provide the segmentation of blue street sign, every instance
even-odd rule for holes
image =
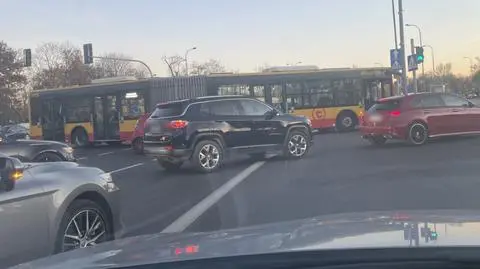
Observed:
[[[416,55],[409,55],[407,60],[408,64],[408,71],[418,70],[416,69],[418,69],[418,65]]]
[[[390,52],[390,58],[391,68],[394,70],[402,70],[404,60],[402,59],[405,57],[403,57],[400,49],[391,49]]]

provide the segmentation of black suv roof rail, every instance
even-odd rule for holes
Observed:
[[[211,96],[193,97],[195,98],[176,100],[157,103],[156,106],[166,105],[165,104],[185,103],[193,103],[199,101],[219,100],[226,99],[238,98],[242,98],[255,99],[254,97],[243,95],[214,95],[216,96]]]

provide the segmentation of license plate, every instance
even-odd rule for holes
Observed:
[[[380,122],[382,120],[382,116],[380,115],[373,115],[369,117],[370,121],[375,122]]]

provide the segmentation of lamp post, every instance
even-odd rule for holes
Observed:
[[[189,76],[188,67],[188,54],[189,52],[197,49],[197,47],[193,47],[191,48],[186,50],[185,55],[185,62],[186,76]]]

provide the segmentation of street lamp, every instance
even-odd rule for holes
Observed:
[[[185,55],[185,60],[186,76],[188,76],[189,75],[188,70],[188,58],[187,60],[188,54],[189,52],[197,49],[197,47],[193,47],[191,48],[186,50]]]
[[[421,30],[419,26],[414,24],[407,24],[404,26],[411,27],[415,27],[418,31],[419,39],[421,48],[422,46],[423,48],[422,34]],[[422,76],[424,76],[424,66],[422,62]]]
[[[436,72],[435,69],[435,65],[434,50],[432,46],[430,45],[424,45],[421,47],[427,47],[431,49],[432,57],[432,68],[433,74],[434,76]]]

